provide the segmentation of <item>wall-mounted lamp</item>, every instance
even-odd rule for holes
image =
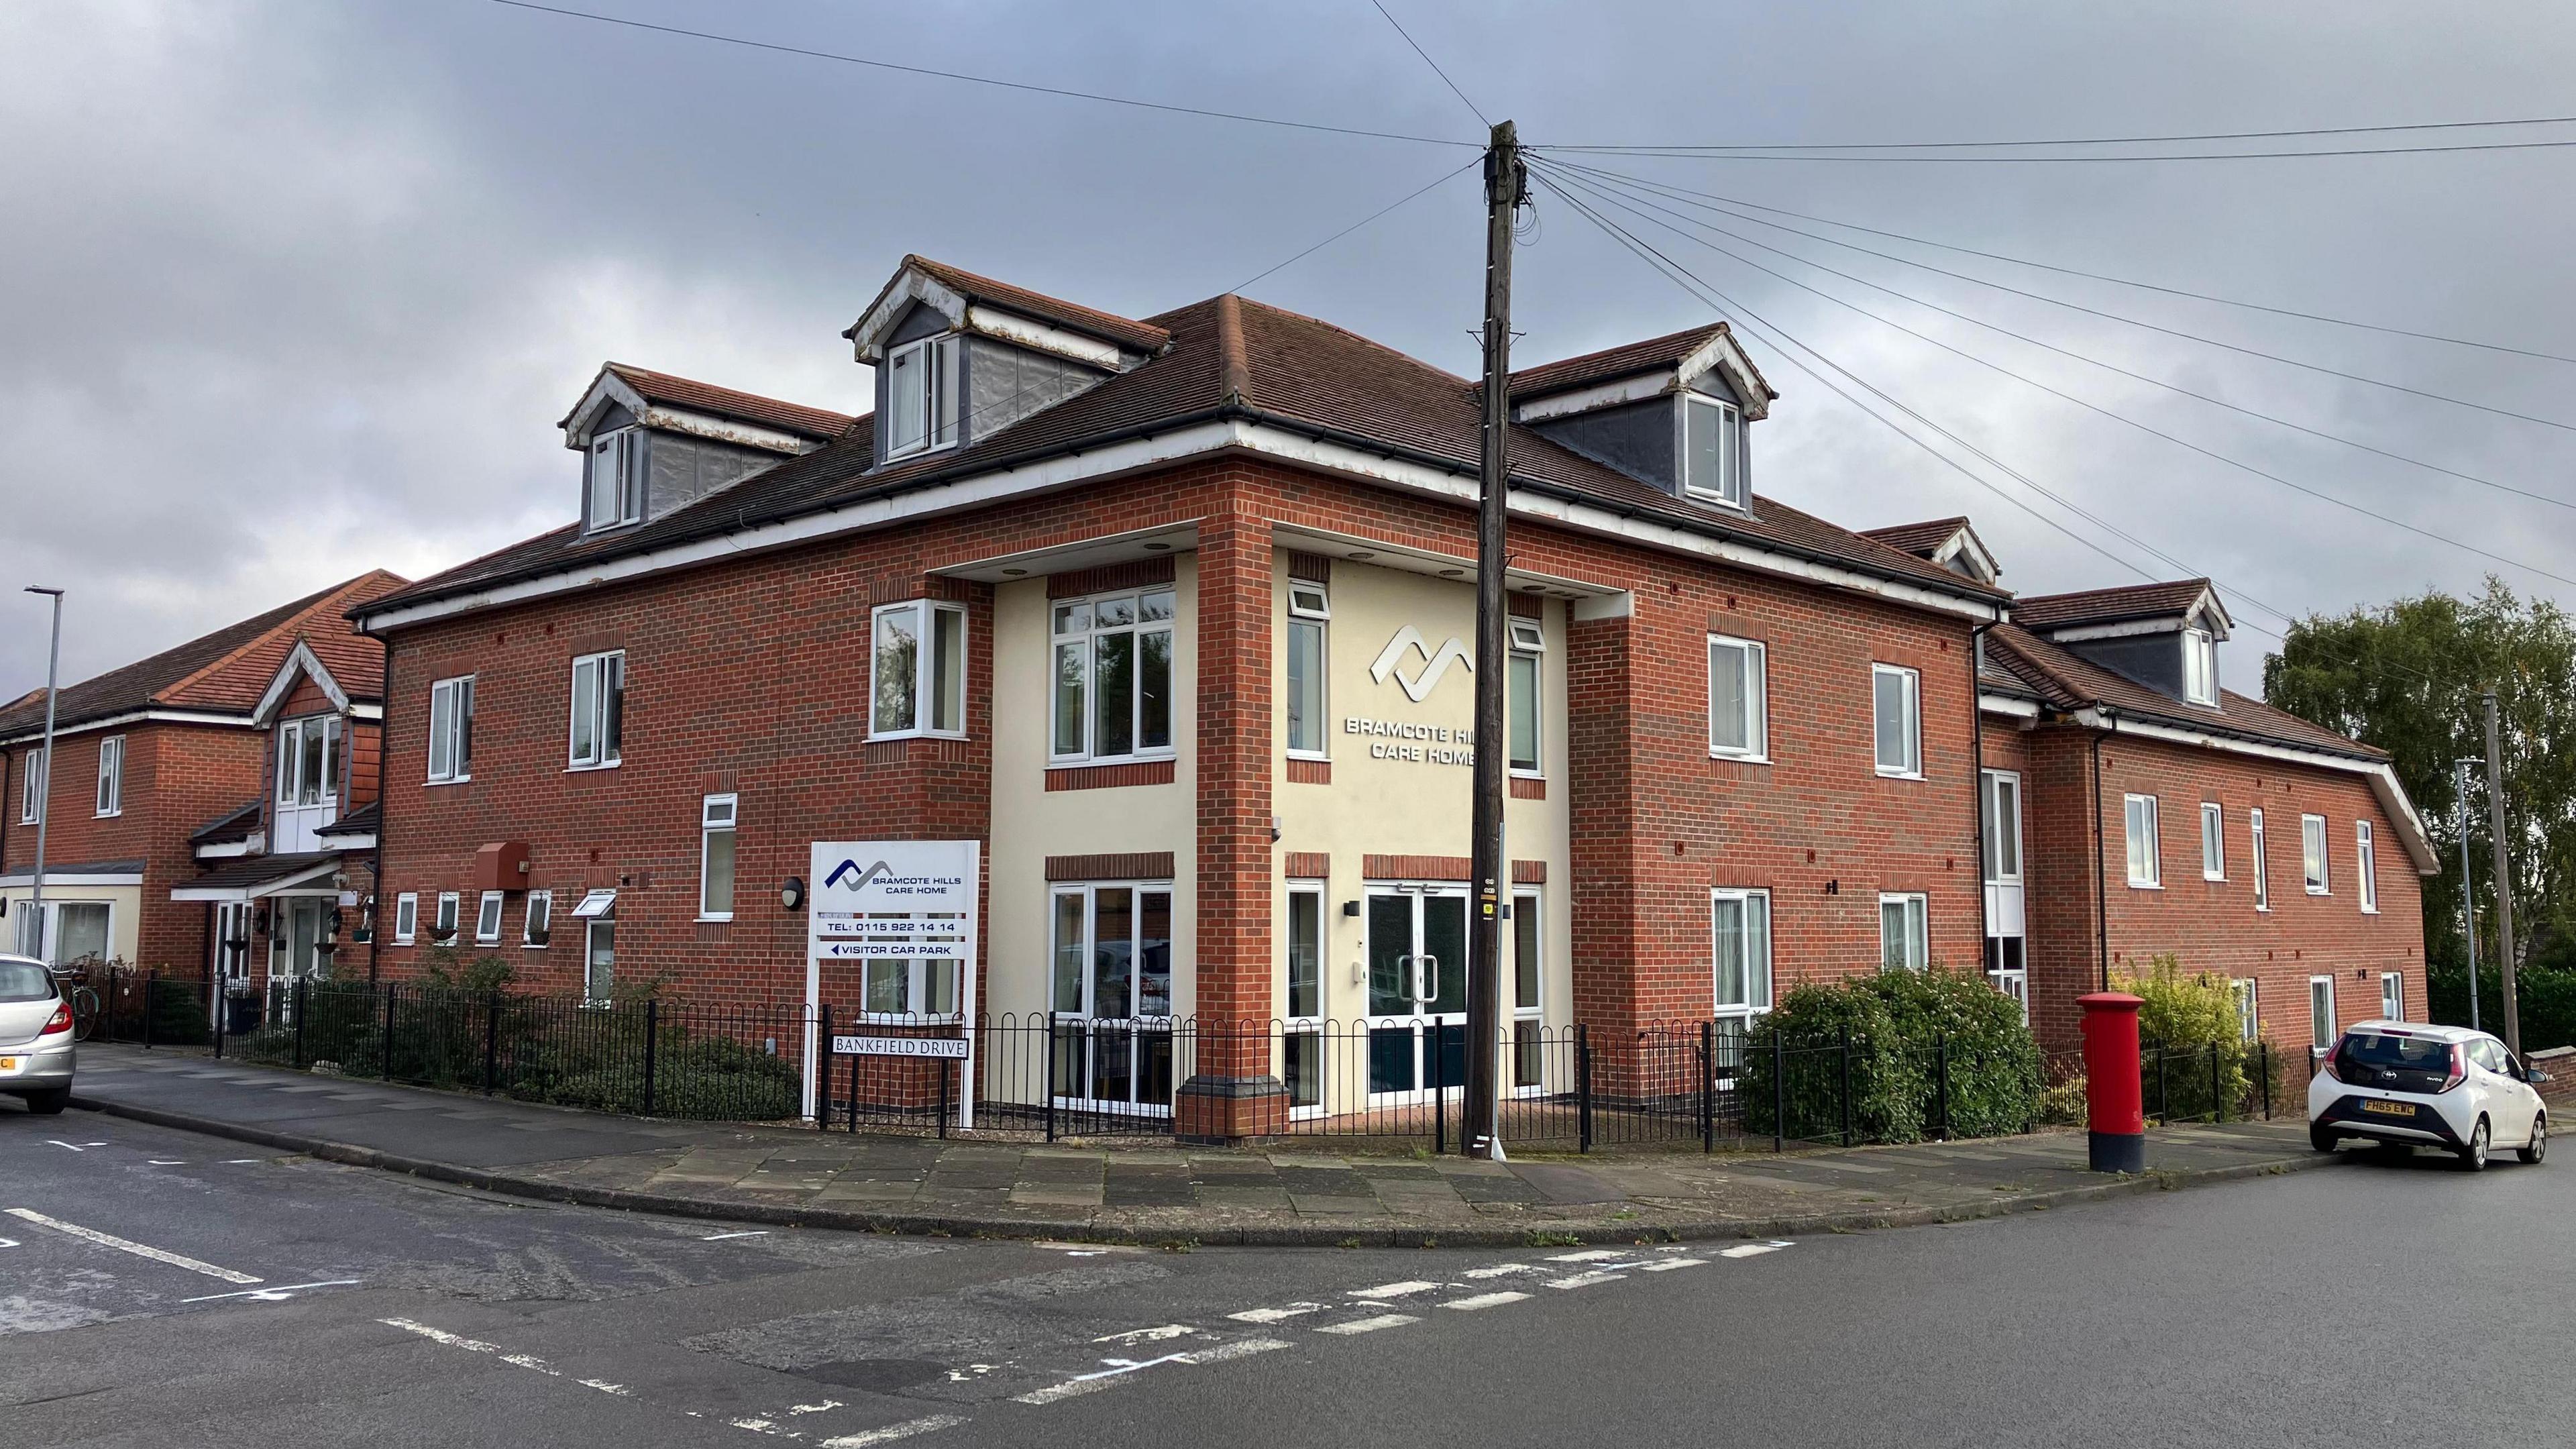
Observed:
[[[1355,918],[1361,916],[1361,903],[1357,898],[1343,902],[1341,914],[1347,917]]]
[[[806,885],[800,877],[790,876],[783,883],[779,892],[780,901],[783,908],[790,911],[798,910],[803,905],[806,895]]]

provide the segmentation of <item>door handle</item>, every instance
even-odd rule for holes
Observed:
[[[1427,1006],[1438,999],[1439,974],[1440,962],[1436,955],[1426,953],[1414,958],[1417,963],[1417,989],[1416,998],[1419,1005]]]

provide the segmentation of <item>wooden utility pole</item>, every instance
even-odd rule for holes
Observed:
[[[1511,268],[1516,212],[1524,196],[1525,175],[1513,121],[1494,125],[1484,166],[1488,207],[1488,264],[1483,342],[1484,383],[1478,533],[1471,875],[1475,894],[1471,906],[1467,1003],[1464,1143],[1468,1156],[1499,1159],[1503,1155],[1497,1128],[1500,993],[1501,907],[1509,894],[1503,889],[1505,780],[1508,755],[1505,716],[1508,654],[1505,579]]]
[[[2503,1005],[2503,1037],[2509,1049],[2520,1055],[2513,914],[2510,898],[2513,878],[2510,866],[2506,805],[2501,778],[2497,691],[2490,687],[2483,694],[2486,740],[2486,766],[2494,856],[2493,886],[2497,895],[2497,919],[2499,927],[2499,959]]]

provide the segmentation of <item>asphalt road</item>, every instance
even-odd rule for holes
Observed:
[[[36,1119],[0,1106],[0,1445],[736,1446],[1001,1445],[1734,1445],[2518,1445],[2553,1442],[2576,1417],[2576,1360],[2566,1351],[2564,1306],[2576,1229],[2567,1165],[2459,1174],[2437,1159],[2385,1162],[1950,1227],[1763,1244],[1600,1250],[1142,1250],[771,1231],[508,1201],[81,1113]]]

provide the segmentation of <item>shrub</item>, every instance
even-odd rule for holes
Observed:
[[[2253,1045],[2243,1041],[2233,985],[2226,977],[2211,971],[2185,971],[2175,954],[2163,953],[2150,959],[2146,972],[2114,977],[2113,987],[2139,996],[2144,1101],[2148,1112],[2168,1121],[2217,1115],[2242,1115],[2252,1081]],[[2212,1064],[2216,1066],[2216,1099],[2212,1101]]]
[[[1929,1125],[1945,1125],[1950,1136],[1994,1136],[2021,1131],[2034,1121],[2043,1084],[2043,1058],[2017,1004],[1975,973],[1950,971],[1936,966],[1928,971],[1883,973],[1862,983],[1887,1001],[1900,1039],[1905,1042],[1925,1083],[1924,1121]],[[1946,1059],[1948,1121],[1942,1124],[1941,1082]]]
[[[1850,1124],[1856,1140],[1915,1142],[1941,1120],[1943,1067],[1946,1056],[1948,1131],[1953,1136],[1997,1135],[2023,1130],[2041,1111],[2043,1059],[2017,1005],[1976,974],[1934,968],[1924,972],[1888,972],[1790,990],[1749,1036],[1741,1085],[1747,1130],[1758,1135],[1774,1131],[1774,1046],[1784,1080],[1776,1094],[1787,1108],[1786,1136],[1838,1136],[1843,1120],[1843,1040],[1850,1035]]]

